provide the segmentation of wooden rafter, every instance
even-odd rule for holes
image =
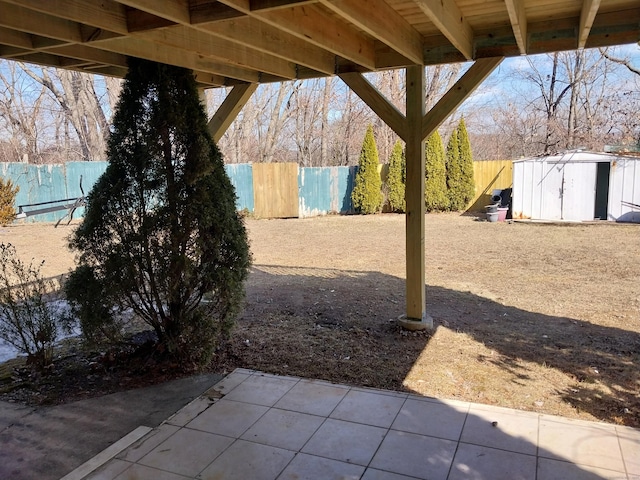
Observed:
[[[410,61],[416,64],[423,64],[423,49],[421,36],[412,26],[383,0],[321,0],[324,5],[359,27],[373,37],[377,39],[405,57]]]
[[[200,24],[195,27],[212,35],[230,39],[242,45],[253,48],[259,51],[269,52],[273,55],[325,74],[333,74],[335,70],[335,55],[319,47],[297,37],[282,31],[253,17],[246,16],[238,19],[226,21]]]
[[[402,139],[406,139],[407,133],[407,122],[405,116],[393,105],[372,85],[359,73],[347,73],[339,75],[342,80]]]
[[[505,2],[509,15],[514,35],[521,54],[527,54],[527,19],[525,10],[523,0],[505,0]]]
[[[455,0],[415,0],[415,2],[444,35],[464,56],[468,60],[473,59],[473,32],[468,22],[454,1]]]
[[[123,56],[134,55],[198,69],[196,75],[215,80],[202,85],[222,85],[313,78],[350,72],[365,72],[419,65],[430,65],[490,57],[541,53],[577,48],[601,47],[636,42],[640,36],[640,3],[629,0],[589,0],[555,2],[550,0],[362,0],[0,0],[0,58],[28,58],[41,63],[89,71],[124,72]]]
[[[257,18],[277,28],[351,61],[372,71],[376,68],[375,55],[375,47],[373,39],[349,27],[346,23],[326,13],[314,5],[304,6],[257,13]]]
[[[294,79],[296,75],[296,68],[294,64],[283,59],[252,49],[231,41],[182,26],[179,25],[166,29],[148,31],[139,37],[147,41],[169,46],[185,52],[192,52],[203,57],[207,57],[246,68],[267,73],[287,79]]]
[[[584,48],[588,38],[596,16],[600,6],[601,0],[584,0],[583,6],[581,11],[580,20],[578,40],[578,48]]]
[[[423,139],[433,133],[444,120],[463,102],[502,61],[504,57],[496,57],[492,58],[486,58],[477,60],[461,78],[456,82],[424,117],[422,123],[422,135]]]
[[[157,62],[175,65],[201,72],[237,79],[247,82],[254,83],[259,81],[259,73],[253,70],[231,65],[169,46],[155,43],[136,37],[119,37],[96,42],[100,48],[125,55],[149,59]]]
[[[225,46],[219,43],[215,50],[221,53],[225,51],[234,52],[242,50],[245,56],[262,57],[257,64],[251,64],[255,69],[285,78],[294,78],[284,70],[262,69],[259,64],[269,63],[273,60],[273,65],[283,65],[283,61],[301,65],[326,74],[332,74],[335,70],[335,59],[331,54],[305,41],[279,30],[256,19],[243,14],[240,18],[233,18],[226,21],[206,21],[201,17],[197,24],[189,23],[186,15],[178,25],[161,29],[169,36],[173,29],[179,30],[178,38],[182,37],[184,43],[189,42],[199,42],[202,46],[208,44],[203,34],[222,39]],[[166,20],[180,20],[176,15],[165,15],[160,8],[149,8],[148,13],[163,15]],[[139,8],[147,8],[148,0],[127,0],[127,5]],[[156,37],[159,32],[147,31],[137,31],[138,35]],[[188,30],[180,26],[192,27]]]
[[[257,88],[257,84],[242,84],[234,87],[229,93],[209,122],[209,130],[215,142],[220,140],[228,128],[235,119]]]

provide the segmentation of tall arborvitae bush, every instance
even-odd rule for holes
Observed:
[[[0,178],[0,225],[5,226],[11,223],[16,217],[16,212],[14,206],[16,196],[19,190],[19,186],[14,186],[11,180],[9,179]]]
[[[372,126],[368,125],[359,159],[358,169],[351,197],[355,209],[362,214],[371,214],[380,212],[383,205],[382,183],[378,169],[379,165],[379,157]]]
[[[446,173],[445,160],[445,153],[441,137],[437,131],[428,137],[425,149],[425,207],[427,211],[443,211],[448,209],[449,202],[447,195]]]
[[[446,155],[446,169],[447,195],[449,203],[449,209],[453,211],[463,210],[466,206],[462,189],[462,171],[460,157],[460,150],[458,138],[458,133],[457,128],[452,132],[447,144]]]
[[[406,172],[406,163],[404,151],[401,142],[397,141],[393,148],[389,162],[389,170],[387,180],[388,202],[392,211],[397,212],[405,212],[406,208],[405,198]]]
[[[221,154],[208,132],[206,115],[200,102],[193,74],[188,70],[131,58],[108,144],[108,167],[88,196],[85,217],[71,239],[70,245],[79,253],[79,263],[66,285],[65,291],[84,331],[93,334],[114,330],[118,314],[132,312],[156,331],[159,344],[157,351],[166,352],[186,365],[202,364],[210,358],[217,344],[233,325],[244,295],[243,283],[249,273],[250,257],[244,224],[236,212],[234,188],[225,172]]]
[[[461,172],[460,187],[460,209],[466,209],[475,196],[474,166],[471,146],[464,119],[462,118],[457,128],[457,134],[459,146],[459,159]]]

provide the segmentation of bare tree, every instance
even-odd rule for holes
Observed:
[[[108,122],[99,98],[95,90],[94,79],[91,75],[68,70],[42,69],[35,70],[23,64],[19,64],[25,73],[48,90],[61,108],[65,120],[74,130],[79,145],[81,158],[86,161],[103,159],[108,131]]]
[[[41,134],[46,96],[44,87],[32,89],[26,87],[25,83],[29,83],[22,71],[15,63],[2,61],[0,71],[0,130],[5,132],[2,151],[3,155],[2,161],[30,161],[34,163],[41,163]]]

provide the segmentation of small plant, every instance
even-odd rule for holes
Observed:
[[[379,157],[372,126],[368,125],[359,159],[358,169],[353,190],[351,196],[354,208],[363,214],[371,214],[380,212],[382,208],[384,199],[382,191],[382,183],[378,169],[379,163]]]
[[[51,280],[45,279],[41,276],[40,270],[44,262],[37,264],[32,263],[26,264],[18,258],[14,247],[10,244],[0,244],[0,338],[28,356],[28,361],[39,368],[43,368],[51,363],[54,344],[59,337],[58,314],[53,305],[47,302],[47,298],[54,290],[54,284]]]
[[[19,186],[14,186],[11,180],[0,178],[0,225],[5,226],[11,223],[15,219],[16,215],[14,204],[16,196],[19,190]]]

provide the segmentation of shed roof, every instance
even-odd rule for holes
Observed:
[[[525,158],[514,160],[514,163],[532,162],[549,163],[575,163],[582,162],[586,163],[609,162],[618,161],[622,159],[636,161],[640,161],[640,157],[631,155],[627,155],[608,153],[595,152],[579,150],[566,151],[567,152],[550,155],[545,155]]]
[[[51,66],[121,77],[126,74],[126,56],[135,56],[193,69],[202,86],[219,86],[321,77],[342,73],[376,71],[414,65],[430,65],[491,57],[510,56],[637,42],[640,38],[640,2],[634,0],[250,0],[0,0],[0,57]]]

